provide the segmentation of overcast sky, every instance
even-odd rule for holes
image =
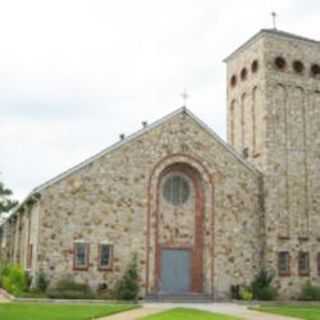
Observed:
[[[0,179],[13,189],[19,199],[23,198],[31,189],[117,141],[120,133],[130,134],[139,129],[143,120],[151,122],[182,106],[181,92],[186,87],[190,95],[188,107],[219,134],[225,138],[225,67],[221,60],[260,29],[272,27],[270,12],[275,9],[279,14],[278,27],[283,30],[319,39],[320,1],[285,0],[281,1],[227,0],[222,1],[206,0],[41,0],[0,0]]]

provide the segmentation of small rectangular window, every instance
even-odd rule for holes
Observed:
[[[310,272],[310,268],[309,253],[307,252],[300,252],[299,254],[298,265],[299,271],[299,275],[304,276],[308,276]]]
[[[89,266],[89,244],[85,243],[80,243],[80,242],[74,244],[74,269],[77,270],[87,270]]]
[[[279,252],[278,255],[278,271],[280,276],[286,276],[290,275],[290,259],[289,252],[285,252]]]
[[[99,247],[99,253],[98,257],[99,261],[98,260],[100,270],[110,269],[112,265],[112,246],[109,244],[100,244]]]

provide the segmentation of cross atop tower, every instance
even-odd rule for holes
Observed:
[[[276,31],[277,27],[277,16],[278,16],[276,12],[274,10],[271,14],[273,23],[273,27]]]
[[[181,96],[183,100],[183,107],[186,107],[187,105],[187,99],[189,98],[189,94],[187,92],[185,88],[183,92],[181,95]]]

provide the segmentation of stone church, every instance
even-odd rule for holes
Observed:
[[[120,279],[135,253],[138,259],[141,296],[159,294],[180,295],[206,295],[213,299],[229,298],[231,285],[248,285],[262,267],[275,272],[274,283],[283,298],[297,297],[303,285],[309,280],[316,285],[320,283],[320,42],[273,29],[263,29],[225,59],[227,67],[227,120],[228,142],[224,141],[190,111],[182,108],[149,125],[145,123],[142,129],[131,136],[123,137],[115,144],[33,190],[1,227],[1,258],[20,264],[33,275],[43,270],[53,283],[67,275],[95,287],[105,283],[110,289]]]

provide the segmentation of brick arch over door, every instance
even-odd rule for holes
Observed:
[[[214,270],[213,257],[214,253],[213,238],[214,222],[213,201],[214,192],[213,185],[212,176],[209,172],[203,165],[201,161],[187,155],[176,154],[167,157],[161,160],[154,168],[150,177],[148,189],[148,210],[146,240],[147,249],[146,266],[146,289],[147,293],[153,293],[157,292],[159,288],[160,266],[160,250],[164,247],[171,247],[175,248],[180,247],[190,248],[192,252],[192,265],[191,288],[191,292],[204,292],[210,294],[213,292],[213,276]],[[195,193],[194,227],[193,244],[187,243],[170,243],[160,242],[159,235],[160,229],[159,220],[160,198],[161,192],[160,187],[164,177],[172,172],[179,172],[189,178],[192,182]]]

